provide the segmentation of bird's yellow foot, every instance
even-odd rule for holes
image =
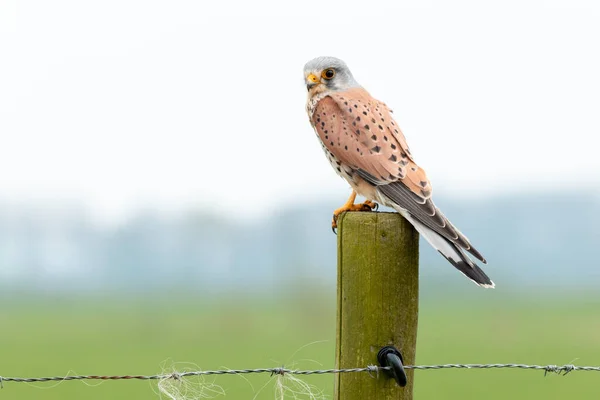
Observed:
[[[372,211],[378,209],[378,204],[367,199],[364,203],[354,204],[356,196],[356,192],[354,190],[352,194],[346,203],[341,207],[333,211],[332,226],[332,231],[336,234],[337,224],[337,220],[340,214],[347,211]]]

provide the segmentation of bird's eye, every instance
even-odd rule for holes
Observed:
[[[333,69],[325,69],[327,70],[323,70],[321,75],[322,75],[323,78],[328,80],[332,79],[335,75],[335,70]]]

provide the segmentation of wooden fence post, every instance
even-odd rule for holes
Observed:
[[[414,365],[416,344],[418,313],[418,235],[410,223],[396,213],[370,212],[347,212],[340,216],[338,222],[337,338],[336,349],[336,368],[351,368],[377,364],[377,354],[381,347],[392,344],[401,352],[405,365]],[[404,388],[397,386],[395,381],[380,373],[378,378],[373,378],[366,374],[336,374],[334,400],[413,400],[413,370],[407,370],[408,384]]]

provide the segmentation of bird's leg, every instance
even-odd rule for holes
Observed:
[[[378,204],[367,199],[364,203],[354,204],[357,195],[356,191],[353,190],[350,196],[345,204],[341,207],[333,211],[332,228],[335,234],[335,230],[337,227],[337,220],[339,215],[344,212],[349,211],[371,211],[378,208]]]

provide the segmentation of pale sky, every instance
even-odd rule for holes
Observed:
[[[339,198],[341,204],[349,193],[349,185],[336,175],[324,157],[304,111],[306,93],[301,69],[307,60],[323,54],[344,59],[361,85],[392,108],[418,162],[427,170],[436,193],[463,197],[515,193],[547,187],[579,188],[578,195],[600,190],[600,8],[591,1],[505,1],[496,6],[460,1],[444,6],[425,1],[386,6],[373,2],[331,2],[233,1],[229,2],[121,0],[115,1],[28,1],[0,0],[0,201],[80,201],[102,219],[119,219],[140,208],[153,207],[167,210],[202,207],[240,215],[254,215],[287,202]]]

